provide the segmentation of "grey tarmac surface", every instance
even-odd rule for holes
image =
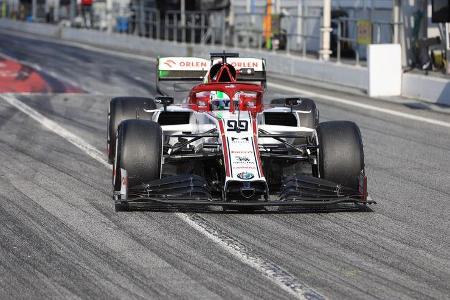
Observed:
[[[276,299],[292,297],[254,269],[244,264],[170,212],[147,212],[115,213],[111,198],[110,171],[60,137],[48,131],[24,114],[0,99],[0,274],[0,298],[255,298]],[[378,202],[371,212],[319,212],[301,211],[281,213],[241,214],[227,213],[198,213],[211,224],[229,234],[327,297],[333,299],[447,299],[450,294],[450,129],[326,101],[317,98],[322,121],[343,119],[358,122],[363,134],[370,196]],[[1,53],[40,65],[45,72],[53,72],[91,92],[91,94],[15,95],[22,101],[102,151],[106,150],[106,112],[109,98],[114,95],[154,95],[154,65],[139,60],[123,58],[50,42],[2,33],[0,37]],[[278,83],[444,121],[450,122],[450,116],[430,111],[415,110],[403,105],[374,101],[365,97],[324,90],[278,79]],[[272,90],[271,94],[287,94],[280,90]]]

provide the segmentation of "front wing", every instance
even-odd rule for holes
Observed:
[[[220,196],[215,196],[205,179],[199,176],[193,175],[178,175],[163,178],[138,187],[133,187],[128,190],[126,199],[124,199],[120,193],[115,193],[115,201],[132,207],[141,208],[154,205],[163,205],[179,207],[194,206],[251,207],[261,208],[270,206],[289,207],[303,206],[304,207],[320,207],[344,203],[363,204],[373,204],[377,202],[367,199],[367,194],[365,190],[365,176],[362,190],[356,191],[328,181],[310,176],[293,176],[285,179],[281,187],[279,192],[275,193],[266,199],[231,199],[224,202]]]

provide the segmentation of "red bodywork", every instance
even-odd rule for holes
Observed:
[[[249,83],[238,83],[230,70],[233,66],[226,64],[224,64],[218,72],[218,75],[213,78],[208,73],[208,83],[204,83],[194,86],[191,91],[188,98],[188,103],[190,108],[197,111],[211,111],[210,98],[210,94],[207,92],[218,91],[225,93],[231,101],[229,111],[233,112],[237,109],[233,100],[237,100],[239,104],[239,111],[250,111],[255,114],[262,111],[263,107],[262,103],[263,103],[262,99],[264,90],[262,85]],[[227,72],[229,80],[225,82],[220,80],[221,76],[224,72]],[[239,93],[238,99],[234,99],[237,93]]]

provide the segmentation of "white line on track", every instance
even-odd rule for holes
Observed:
[[[329,101],[355,107],[366,109],[400,117],[412,120],[426,123],[450,128],[450,123],[423,117],[412,114],[406,113],[384,108],[374,106],[344,99],[337,97],[313,92],[306,90],[293,87],[290,87],[274,83],[268,83],[268,86],[274,88],[290,92],[304,94],[302,95],[308,96],[315,97]]]
[[[42,71],[42,68],[37,64],[15,58],[3,53],[0,53],[0,57],[4,58],[5,59],[14,61],[26,66],[30,67],[38,71]]]
[[[78,148],[87,154],[91,157],[105,166],[110,167],[109,163],[105,160],[104,155],[101,151],[92,146],[76,135],[70,132],[55,122],[51,120],[16,98],[11,95],[5,94],[0,97],[8,103],[24,113],[39,123],[47,129],[65,139]]]
[[[267,277],[282,289],[299,299],[327,299],[322,295],[318,293],[318,292],[302,283],[295,277],[273,262],[266,259],[238,240],[234,237],[225,233],[202,217],[196,214],[176,213],[179,217],[211,240],[218,244],[229,253],[245,264],[255,269]]]
[[[323,295],[299,281],[296,277],[285,270],[280,266],[257,253],[234,237],[224,232],[219,228],[211,224],[204,218],[196,214],[176,213],[177,216],[193,228],[223,248],[223,249],[243,263],[255,269],[275,284],[297,299],[326,299]],[[12,95],[5,94],[0,97],[5,101],[39,123],[45,128],[63,138],[109,169],[111,168],[102,152],[95,148],[78,136],[69,131],[16,98]]]

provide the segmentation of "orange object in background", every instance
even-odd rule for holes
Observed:
[[[56,79],[42,73],[29,66],[24,65],[16,61],[0,57],[0,93],[79,93],[83,92],[82,89],[66,84]]]
[[[266,48],[269,49],[271,48],[272,27],[272,0],[267,0],[266,13],[263,23],[263,34],[265,42]]]

